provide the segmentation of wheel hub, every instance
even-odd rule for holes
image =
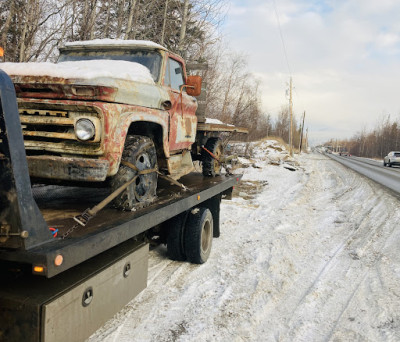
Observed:
[[[144,174],[146,175],[141,175],[136,179],[135,196],[136,198],[139,202],[147,199],[147,196],[151,187],[151,185],[152,179],[150,174]],[[149,169],[151,168],[151,164],[149,156],[145,153],[139,155],[137,159],[136,166],[140,171],[144,170]]]

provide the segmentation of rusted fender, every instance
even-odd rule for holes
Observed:
[[[136,107],[129,106],[129,107],[124,106],[119,118],[120,122],[116,123],[110,122],[109,117],[105,120],[109,122],[106,129],[105,142],[105,146],[114,146],[114,152],[113,152],[116,163],[112,162],[110,165],[110,169],[109,174],[115,174],[118,169],[128,130],[132,123],[139,122],[146,122],[156,124],[161,127],[162,133],[163,150],[166,158],[169,158],[170,152],[168,142],[168,133],[169,113],[166,111],[155,110],[150,108]],[[111,161],[108,157],[107,159]]]

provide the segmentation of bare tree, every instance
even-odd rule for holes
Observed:
[[[134,15],[136,8],[136,4],[137,0],[130,0],[129,3],[129,12],[127,26],[125,34],[125,39],[129,39],[132,30],[133,24]],[[166,5],[165,5],[167,8],[168,0],[166,0]]]

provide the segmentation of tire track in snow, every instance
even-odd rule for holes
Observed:
[[[363,267],[357,268],[352,265],[352,261],[346,260],[347,251],[345,247],[350,243],[354,243],[354,238],[360,236],[357,246],[363,248],[363,254],[377,252],[372,247],[373,243],[379,235],[385,229],[379,224],[369,231],[367,226],[369,214],[374,210],[374,207],[358,209],[363,218],[355,230],[345,237],[340,245],[331,258],[324,266],[300,300],[291,318],[287,324],[290,327],[285,335],[289,335],[291,339],[302,341],[307,341],[312,336],[318,336],[317,340],[330,340],[335,331],[339,321],[342,317],[351,303],[360,286],[365,280],[369,272],[369,267]],[[312,301],[308,301],[310,295],[318,293],[319,289],[329,288],[331,286],[332,291],[320,299],[323,301],[328,300],[321,304],[322,307],[316,316],[322,316],[319,322],[314,315],[313,319],[319,324],[299,324],[300,319],[310,310],[309,305],[314,306],[319,303],[314,297]],[[338,275],[342,275],[342,280],[347,274],[351,274],[351,282],[345,282],[341,290],[339,286],[333,287],[329,284],[337,282]],[[339,309],[339,311],[332,320],[333,324],[332,329],[326,322],[327,317],[323,317],[323,312],[325,305],[329,308],[331,318],[332,314]],[[392,231],[385,234],[386,238],[378,240],[381,247],[377,249],[381,251],[385,243],[390,237]],[[350,193],[364,184],[356,184],[356,186],[340,194],[341,199],[346,194],[352,195]],[[330,301],[336,301],[335,307],[332,311],[332,306],[326,303]],[[377,192],[372,185],[372,193],[371,197],[377,196]],[[321,333],[325,324],[327,333]],[[385,195],[379,195],[378,202]],[[340,295],[337,295],[333,292],[340,291]],[[376,264],[379,259],[375,259]],[[336,269],[340,268],[339,273]]]
[[[307,319],[312,321],[314,317],[307,317],[308,311],[310,311],[310,305],[316,305],[320,301],[325,299],[315,298],[310,299],[310,297],[317,295],[321,297],[323,295],[317,293],[321,287],[325,292],[331,287],[334,292],[335,286],[330,285],[330,282],[334,284],[336,276],[331,276],[331,273],[336,269],[348,264],[339,274],[342,278],[346,278],[346,273],[351,273],[357,289],[357,279],[364,279],[364,273],[357,274],[357,267],[353,265],[355,260],[350,260],[347,249],[347,244],[360,232],[359,227],[364,221],[363,219],[358,225],[354,225],[351,221],[347,224],[343,224],[348,228],[352,228],[351,232],[341,237],[336,245],[333,253],[328,253],[330,256],[328,260],[316,274],[310,286],[306,288],[299,300],[298,294],[299,292],[299,283],[304,282],[309,284],[310,272],[306,273],[301,277],[292,280],[294,284],[291,287],[284,289],[273,298],[278,304],[274,306],[265,308],[259,312],[259,316],[264,316],[273,315],[273,311],[280,319],[268,321],[273,325],[278,326],[280,321],[281,325],[286,325],[287,329],[280,329],[272,336],[277,339],[286,337],[288,340],[292,340],[296,335],[301,341],[301,321]],[[360,182],[358,178],[345,172],[346,177],[343,179],[331,179],[331,186],[335,186],[333,193],[339,194],[341,198],[353,195],[355,190],[363,186],[362,181]],[[306,184],[304,192],[305,194],[303,198],[298,199],[293,202],[293,206],[298,206],[300,202],[307,203],[311,206],[317,201],[327,196],[314,196],[317,194],[312,189],[317,190],[316,182],[324,185],[324,180],[329,179],[325,171],[313,175],[317,180]],[[372,209],[364,205],[351,211],[347,210],[339,205],[336,209],[338,213],[343,209],[346,218],[350,214],[356,214],[357,217],[368,216]],[[343,302],[346,308],[353,297],[351,290],[352,285],[342,290],[342,297],[338,299]],[[306,322],[303,326],[307,326],[308,331],[307,336],[311,327],[319,327],[315,330],[320,330],[322,324]],[[342,187],[346,185],[346,180],[348,177],[351,181],[354,189],[350,191]],[[369,199],[373,198],[376,194],[375,189],[370,189]],[[287,215],[291,216],[292,212],[286,206]],[[320,215],[313,220],[316,221],[324,217]],[[280,297],[287,296],[287,303]],[[305,211],[307,208],[301,207],[298,211]],[[323,313],[323,304],[321,308],[316,308]],[[310,216],[314,215],[311,209],[309,210]],[[296,310],[302,314],[295,315]],[[369,201],[365,197],[364,201]],[[294,334],[297,330],[298,335]],[[332,198],[338,198],[337,195]],[[342,298],[348,298],[348,301]],[[298,303],[297,306],[292,303]],[[329,330],[329,326],[325,330]],[[334,170],[335,174],[338,171]],[[308,304],[308,309],[305,305]],[[318,336],[318,332],[315,332]]]

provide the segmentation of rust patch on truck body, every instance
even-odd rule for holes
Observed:
[[[96,101],[114,102],[117,89],[114,87],[100,86],[80,85],[76,84],[77,80],[58,78],[53,78],[46,76],[41,77],[35,76],[13,76],[13,80],[15,85],[15,90],[19,97],[54,99],[92,100]]]
[[[50,156],[31,156],[27,157],[30,176],[37,179],[49,179],[65,181],[79,181],[100,182],[105,180],[109,166],[109,162],[106,160],[81,158],[60,157]]]

